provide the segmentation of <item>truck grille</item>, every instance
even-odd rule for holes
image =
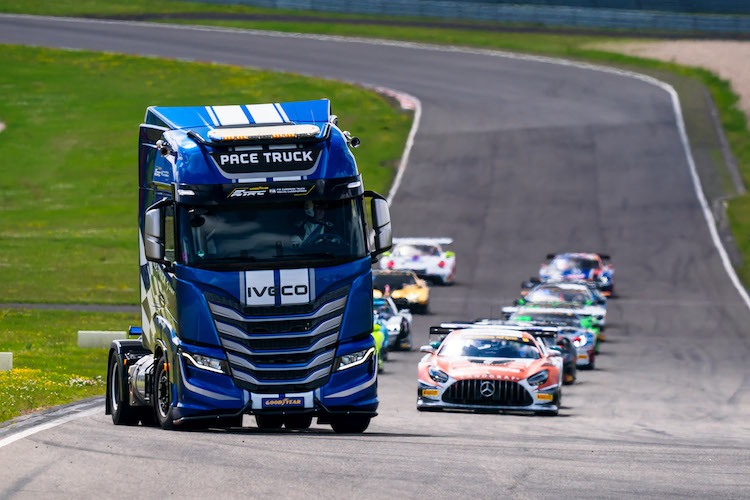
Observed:
[[[206,293],[210,308],[222,345],[226,352],[235,384],[239,387],[253,392],[268,393],[282,393],[305,392],[324,385],[329,378],[333,364],[348,293],[348,287],[325,295],[311,304],[273,307],[245,307],[232,299]],[[294,315],[291,317],[277,317],[280,315]],[[275,317],[270,314],[271,309]]]
[[[493,406],[527,406],[532,404],[532,397],[525,388],[516,382],[493,380],[479,379],[477,380],[461,380],[450,386],[443,396],[443,400],[448,403]]]

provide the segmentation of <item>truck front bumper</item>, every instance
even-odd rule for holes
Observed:
[[[311,391],[299,393],[264,393],[252,392],[238,388],[229,374],[216,373],[196,368],[189,363],[178,353],[172,363],[174,369],[172,375],[174,401],[172,414],[176,421],[233,416],[258,413],[274,414],[310,413],[323,417],[333,414],[363,414],[375,416],[378,405],[377,392],[377,358],[374,352],[363,363],[343,370],[336,371],[337,362],[333,365],[331,374],[325,384]],[[343,343],[337,350],[337,357],[374,346],[374,340],[369,336],[366,340]],[[179,346],[181,352],[194,352],[223,359],[222,350],[190,346],[183,343]]]

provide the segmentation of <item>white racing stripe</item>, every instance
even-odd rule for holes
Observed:
[[[256,124],[272,123],[281,123],[284,121],[274,104],[257,104],[253,105],[246,105],[246,107],[253,118],[253,119]]]
[[[248,118],[240,105],[230,105],[228,106],[213,106],[212,109],[222,126],[239,125],[246,125],[250,123]]]
[[[50,429],[73,420],[94,415],[103,411],[99,406],[88,410],[73,413],[49,422],[35,426],[0,440],[0,448],[27,437],[42,431]]]

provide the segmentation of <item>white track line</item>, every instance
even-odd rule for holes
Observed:
[[[39,432],[50,429],[75,419],[90,416],[101,412],[101,408],[99,407],[87,410],[73,413],[46,423],[35,426],[0,440],[0,448]]]
[[[409,48],[424,50],[482,55],[565,66],[607,73],[638,80],[661,88],[670,95],[676,124],[687,161],[695,192],[699,202],[712,239],[727,274],[746,306],[750,309],[750,297],[738,277],[729,259],[728,254],[718,234],[716,223],[703,191],[690,147],[678,94],[674,88],[667,83],[647,75],[625,70],[592,64],[543,56],[535,56],[485,49],[474,49],[456,46],[442,46],[418,43],[351,37],[334,36],[223,28],[124,21],[111,21],[43,16],[15,15],[0,15],[0,17],[43,19],[58,21],[99,24],[148,25],[158,24],[162,27],[174,29],[190,29],[200,31],[230,32],[289,38],[301,38],[325,41],[337,41]],[[415,113],[413,122],[397,172],[387,198],[391,204],[401,183],[421,120],[421,101],[415,96],[399,91],[371,85],[364,85],[371,88],[392,92],[395,97],[413,100]],[[15,441],[74,419],[92,415],[100,409],[95,409],[63,417],[54,421],[34,427],[0,441],[0,448]]]

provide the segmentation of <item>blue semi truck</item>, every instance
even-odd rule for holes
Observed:
[[[239,426],[245,413],[254,415],[259,428],[305,429],[316,416],[319,423],[330,423],[335,432],[364,432],[377,409],[377,360],[373,335],[371,262],[392,246],[388,202],[379,194],[365,190],[351,148],[358,146],[358,139],[339,129],[328,100],[313,101],[229,106],[181,107],[149,107],[139,133],[139,226],[141,325],[130,330],[140,338],[112,342],[108,365],[106,411],[116,424],[156,423],[164,428],[204,426]]]

